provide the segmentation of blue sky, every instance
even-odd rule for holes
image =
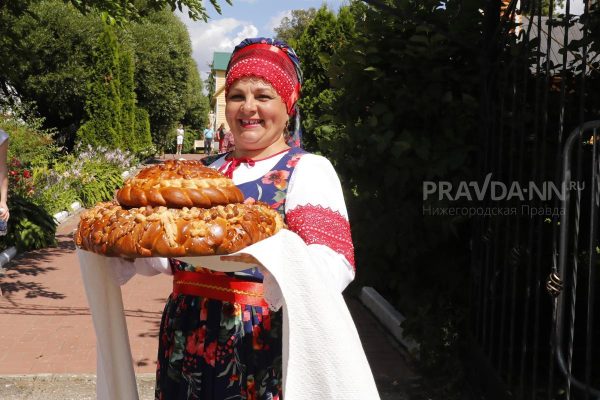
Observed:
[[[186,13],[178,15],[187,27],[191,37],[194,58],[198,65],[202,79],[206,79],[209,69],[208,64],[212,59],[213,51],[222,51],[231,52],[235,46],[245,37],[271,36],[275,35],[273,29],[278,26],[284,17],[291,15],[291,10],[298,9],[318,8],[325,3],[330,9],[336,12],[342,4],[348,3],[344,0],[233,0],[233,6],[229,6],[224,0],[219,0],[223,11],[220,15],[214,11],[209,2],[205,2],[210,18],[207,23],[203,21],[190,21]]]

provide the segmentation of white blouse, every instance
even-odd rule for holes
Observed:
[[[348,221],[348,215],[339,179],[330,161],[324,157],[308,153],[303,155],[293,171],[288,184],[285,206],[285,213],[288,218],[288,225],[291,225],[289,219],[297,211],[304,214],[301,223],[294,226],[302,238],[308,242],[307,246],[310,253],[329,273],[339,291],[343,291],[355,276],[353,252]],[[259,179],[270,171],[283,158],[286,152],[266,159],[257,161],[252,165],[245,163],[241,164],[234,170],[232,178],[236,185]],[[318,225],[331,225],[322,227],[331,234],[342,228],[346,245],[341,245],[346,251],[334,250],[330,245],[326,245],[328,234],[320,235],[315,230]],[[331,212],[339,215],[340,224],[333,220],[327,218],[323,220],[316,215]],[[227,161],[222,157],[214,162],[211,167],[219,169],[226,168]],[[309,241],[306,236],[319,235],[319,240]],[[306,235],[302,235],[303,228],[311,229]],[[312,226],[303,227],[302,223],[311,224]],[[306,217],[306,210],[311,210],[310,215]]]

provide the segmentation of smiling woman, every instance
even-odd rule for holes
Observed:
[[[156,394],[156,399],[281,399],[285,391],[290,399],[309,398],[315,400],[336,398],[370,400],[379,398],[354,326],[340,294],[354,278],[354,252],[347,212],[339,179],[330,162],[323,157],[307,153],[299,147],[299,130],[290,138],[287,130],[289,118],[296,117],[294,127],[299,127],[297,105],[302,79],[298,60],[293,50],[283,43],[269,39],[245,39],[234,51],[226,75],[226,117],[235,141],[235,150],[222,155],[210,165],[229,176],[244,195],[245,203],[263,202],[284,216],[289,232],[262,240],[269,254],[277,254],[282,271],[294,271],[301,281],[295,288],[326,300],[315,303],[297,298],[289,304],[273,294],[273,267],[263,266],[254,258],[248,269],[224,275],[171,258],[170,265],[175,275],[183,273],[200,288],[214,280],[249,285],[264,295],[270,307],[247,303],[241,297],[229,302],[220,300],[207,291],[172,293],[166,305],[160,329]],[[312,337],[303,318],[291,318],[293,308],[306,310],[318,334]],[[292,258],[312,266],[312,273],[293,267]],[[299,358],[291,343],[291,336],[295,345],[304,341]],[[291,292],[278,287],[287,302]],[[323,339],[332,320],[338,321]],[[298,359],[310,360],[299,368]],[[306,375],[314,362],[316,371]],[[289,319],[284,325],[283,312]]]

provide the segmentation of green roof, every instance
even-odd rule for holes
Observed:
[[[213,55],[213,69],[216,70],[221,70],[225,71],[227,67],[229,61],[231,57],[231,53],[225,52],[214,52]]]

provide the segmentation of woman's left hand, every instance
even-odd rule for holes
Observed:
[[[0,202],[0,220],[5,220],[6,222],[9,218],[10,214],[7,206],[5,202]]]

